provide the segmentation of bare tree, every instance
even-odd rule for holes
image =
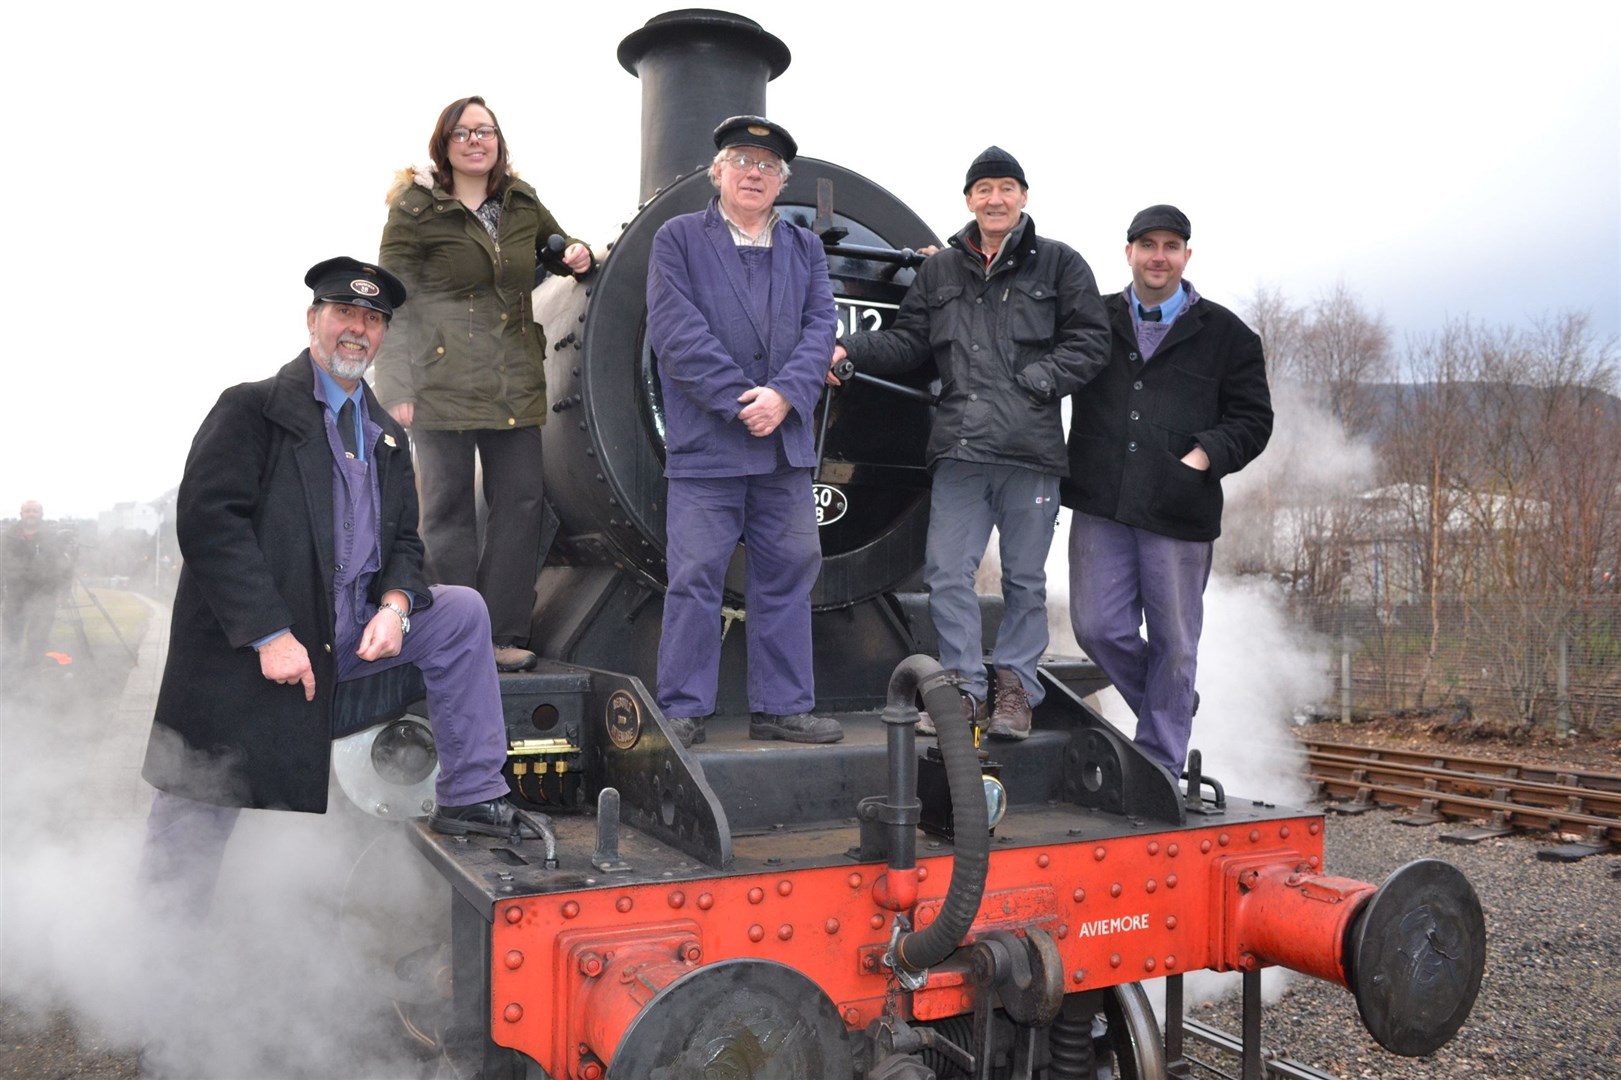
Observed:
[[[1306,382],[1317,383],[1324,388],[1329,409],[1348,433],[1366,431],[1374,419],[1373,404],[1364,392],[1367,385],[1388,379],[1392,375],[1391,333],[1383,318],[1364,309],[1358,297],[1341,282],[1311,305],[1303,331],[1294,376]]]
[[[1567,314],[1542,322],[1529,332],[1505,332],[1488,342],[1482,355],[1479,463],[1483,474],[1468,509],[1489,541],[1483,567],[1496,598],[1491,602],[1497,669],[1514,701],[1520,726],[1527,731],[1537,723],[1556,684],[1582,609],[1617,538],[1621,475],[1621,417],[1611,393],[1617,377],[1613,343],[1596,343],[1586,314]],[[1569,715],[1562,694],[1557,715],[1562,730]]]
[[[1262,283],[1257,286],[1244,311],[1245,322],[1261,338],[1269,383],[1275,386],[1284,378],[1294,378],[1299,365],[1299,357],[1305,326],[1303,311],[1288,302],[1279,285]]]
[[[1460,525],[1460,511],[1469,480],[1457,470],[1470,459],[1477,328],[1467,321],[1449,323],[1437,334],[1409,343],[1406,366],[1413,382],[1400,388],[1389,417],[1382,463],[1386,483],[1398,486],[1405,495],[1394,504],[1410,538],[1427,624],[1425,649],[1416,687],[1416,704],[1423,708],[1437,664],[1443,633],[1443,597],[1461,590],[1463,568],[1457,565],[1458,546],[1466,541]]]

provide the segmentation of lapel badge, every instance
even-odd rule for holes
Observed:
[[[397,447],[396,441],[392,435],[385,432],[383,435],[383,441],[386,446],[392,449]]]

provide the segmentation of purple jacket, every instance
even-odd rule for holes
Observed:
[[[778,444],[793,467],[815,466],[812,421],[835,341],[836,315],[821,241],[813,232],[782,219],[774,226],[769,326],[759,325],[751,307],[746,273],[716,199],[706,210],[672,218],[660,228],[653,243],[647,283],[647,331],[658,361],[666,419],[667,477],[716,477],[768,473],[779,467]],[[737,417],[742,406],[736,399],[749,388],[768,384],[793,406],[775,433],[767,438],[752,437]]]

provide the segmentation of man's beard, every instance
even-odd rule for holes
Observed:
[[[346,343],[358,344],[365,348],[369,348],[369,342],[364,338],[346,334],[339,337],[331,354],[323,358],[331,375],[336,378],[348,381],[359,382],[371,364],[371,357],[367,354],[361,358],[350,358],[343,354],[341,346]]]

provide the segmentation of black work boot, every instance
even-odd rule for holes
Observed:
[[[807,713],[784,715],[756,712],[751,714],[749,737],[754,740],[780,740],[804,743],[833,743],[843,740],[843,729],[836,720]]]
[[[702,743],[706,741],[705,723],[708,716],[692,717],[671,716],[666,718],[669,728],[683,747],[690,747],[697,743]]]
[[[450,835],[478,834],[519,840],[544,836],[542,823],[546,816],[519,809],[504,797],[471,804],[436,807],[430,819],[432,831]]]
[[[990,737],[1002,739],[1024,739],[1029,735],[1031,728],[1031,708],[1028,695],[1017,673],[1007,669],[997,668],[996,672],[997,682],[995,705],[987,732]]]

